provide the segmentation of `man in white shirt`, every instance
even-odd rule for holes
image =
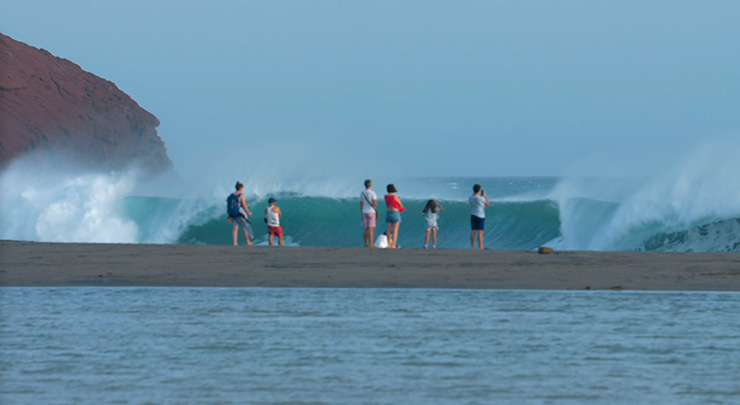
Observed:
[[[468,199],[471,206],[471,226],[472,230],[471,237],[471,248],[475,250],[475,241],[477,235],[479,249],[483,249],[483,238],[485,222],[485,207],[490,205],[490,203],[485,192],[479,184],[475,184],[473,188],[474,194]]]
[[[371,190],[372,186],[372,181],[368,178],[364,183],[366,189],[361,193],[360,198],[361,211],[362,219],[363,235],[365,247],[374,248],[374,229],[376,226],[376,222],[378,214],[376,207],[377,207],[377,196],[375,192]]]

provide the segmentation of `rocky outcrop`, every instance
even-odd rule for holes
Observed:
[[[85,71],[71,61],[56,57],[45,50],[35,48],[0,34],[0,169],[14,158],[33,151],[42,151],[70,157],[83,165],[109,169],[120,169],[135,163],[150,172],[159,172],[172,167],[164,143],[157,134],[158,119],[141,107],[113,83]]]

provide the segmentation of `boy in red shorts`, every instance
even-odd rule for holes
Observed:
[[[280,219],[282,215],[280,208],[276,206],[276,199],[271,197],[268,201],[269,206],[265,210],[266,220],[268,228],[269,238],[269,245],[273,247],[273,240],[274,236],[278,237],[279,246],[283,246],[283,233],[282,228],[280,224]]]

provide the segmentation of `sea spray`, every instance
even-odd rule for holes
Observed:
[[[3,191],[0,197],[0,236],[4,239],[63,242],[135,243],[139,241],[138,228],[135,222],[120,215],[117,204],[134,186],[135,177],[133,173],[86,174],[71,174],[56,170],[43,170],[43,166],[32,164],[34,160],[23,160],[14,164],[3,172],[0,181],[0,187]]]
[[[673,232],[687,230],[707,224],[740,217],[740,143],[718,145],[714,144],[703,147],[687,161],[649,183],[619,208],[609,225],[612,230],[594,241],[594,248],[614,246],[618,249],[626,244],[632,245],[634,240],[629,238],[629,233],[644,227],[659,225],[661,232]]]
[[[380,199],[380,219],[374,234],[380,235],[386,228],[382,197],[386,183],[395,183],[407,209],[403,216],[399,241],[404,248],[423,246],[425,224],[421,211],[428,198],[438,199],[446,209],[441,215],[438,248],[470,248],[470,211],[467,199],[475,183],[482,184],[493,203],[487,210],[485,238],[486,247],[496,249],[534,249],[543,244],[562,250],[734,251],[740,251],[740,192],[738,149],[724,144],[699,150],[694,157],[661,174],[642,179],[568,178],[537,177],[503,178],[439,177],[417,178],[372,177]],[[255,215],[250,218],[259,244],[266,243],[266,229],[263,220],[267,197],[274,196],[284,212],[283,223],[287,240],[291,245],[360,247],[362,243],[359,209],[359,195],[364,177],[339,176],[321,177],[321,173],[272,170],[272,175],[261,176],[256,173],[215,182],[202,178],[198,182],[172,178],[142,179],[135,170],[108,173],[92,172],[59,161],[20,159],[0,173],[0,238],[31,241],[208,244],[231,244],[231,228],[225,213],[225,200],[236,180],[244,181],[248,205]]]
[[[738,251],[740,238],[736,229],[736,219],[740,218],[740,151],[740,142],[726,141],[705,145],[688,158],[659,174],[645,179],[563,179],[553,190],[550,196],[560,207],[561,236],[553,243],[559,248],[575,250],[725,251]]]

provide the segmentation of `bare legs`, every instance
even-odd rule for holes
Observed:
[[[483,230],[473,230],[471,234],[471,248],[475,250],[475,246],[476,234],[478,241],[479,249],[484,249],[483,244]]]
[[[430,234],[432,235],[433,247],[436,247],[437,241],[437,229],[432,228],[431,230],[429,229],[426,230],[425,243],[424,242],[425,249],[428,244],[429,244]]]
[[[387,233],[388,241],[388,247],[391,248],[397,248],[397,244],[396,246],[397,241],[398,231],[400,225],[400,221],[395,223],[388,223],[388,229]]]
[[[374,228],[365,228],[363,232],[363,236],[365,245],[365,247],[374,248]]]
[[[269,243],[269,246],[273,246],[274,244],[274,235],[270,234],[268,239]],[[280,234],[278,236],[278,244],[279,246],[283,246],[283,236],[284,235]]]
[[[235,226],[234,225],[232,234],[233,238],[233,244],[234,246],[238,246],[238,230],[239,226]],[[249,235],[245,229],[244,231],[244,235],[246,242],[246,246],[250,246],[254,245],[254,243],[250,241]]]
[[[254,244],[254,243],[250,241],[250,239],[249,235],[247,231],[244,231],[244,236],[246,241],[246,245],[249,246],[253,246]]]

